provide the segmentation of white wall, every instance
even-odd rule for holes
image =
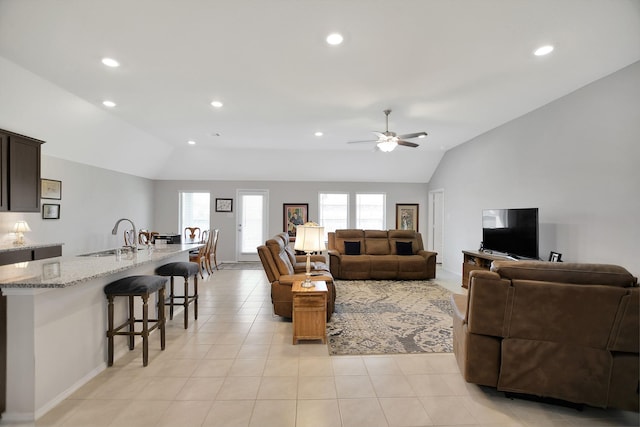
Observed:
[[[175,232],[182,234],[178,229],[179,201],[179,191],[208,191],[211,195],[211,228],[221,228],[217,256],[218,261],[234,261],[236,257],[236,190],[241,189],[265,189],[269,191],[269,237],[283,230],[283,203],[309,203],[309,220],[318,220],[318,192],[349,192],[352,205],[355,201],[355,192],[384,192],[387,196],[387,228],[395,228],[395,203],[419,203],[419,228],[426,245],[427,184],[419,184],[332,182],[291,182],[269,181],[155,181],[155,221],[156,229],[161,232]],[[215,213],[215,198],[234,198],[234,213]],[[351,213],[353,219],[354,211],[353,207]]]
[[[640,277],[640,134],[640,61],[517,119],[501,126],[447,152],[429,183],[429,189],[445,189],[445,244],[443,266],[447,270],[461,275],[462,249],[478,249],[481,238],[481,212],[483,208],[536,207],[540,208],[540,256],[546,260],[550,250],[562,253],[563,260],[577,262],[612,263],[621,265]]]
[[[41,213],[0,213],[0,230],[7,230],[1,234],[3,242],[12,242],[16,236],[8,232],[18,219],[26,219],[32,231],[25,234],[26,243],[64,243],[63,255],[72,255],[121,246],[123,242],[122,232],[128,223],[120,224],[118,236],[112,236],[111,231],[117,219],[124,217],[132,219],[138,228],[153,227],[153,181],[147,179],[47,156],[42,156],[41,177],[62,181],[62,200],[42,199],[42,203],[53,203],[61,205],[59,220],[50,219],[44,220]]]

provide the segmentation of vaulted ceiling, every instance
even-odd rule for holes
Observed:
[[[113,165],[89,150],[83,159],[82,140],[53,141],[45,146],[45,153],[152,178],[177,179],[321,180],[354,181],[427,182],[446,151],[640,59],[640,0],[305,0],[0,0],[0,56],[147,135],[153,144],[140,144],[123,133],[128,158],[147,160],[144,170],[134,161]],[[389,154],[375,150],[375,142],[350,144],[346,141],[376,139],[372,132],[385,130],[384,109],[392,109],[388,127],[399,134],[426,131],[429,137],[415,140],[419,148],[399,147]],[[343,34],[344,43],[333,47],[324,40],[332,31]],[[554,51],[545,56],[535,56],[532,51],[543,45],[554,45]],[[112,69],[100,63],[105,56],[118,60],[121,66]],[[105,99],[116,103],[115,108],[102,106]],[[210,104],[215,100],[224,103],[219,109]]]

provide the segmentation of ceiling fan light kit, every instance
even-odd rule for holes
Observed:
[[[398,135],[394,132],[389,131],[388,126],[388,117],[391,112],[390,108],[383,111],[386,116],[386,130],[383,132],[378,132],[374,131],[373,133],[378,136],[378,140],[352,141],[347,142],[350,143],[375,142],[378,149],[383,152],[391,152],[399,145],[415,148],[419,146],[419,144],[408,141],[405,139],[418,138],[423,138],[427,136],[427,133],[423,131],[408,134]]]
[[[389,139],[389,140],[382,141],[377,143],[377,146],[380,151],[386,152],[390,152],[394,150],[397,146],[397,142],[393,139]]]

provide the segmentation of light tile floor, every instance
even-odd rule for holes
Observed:
[[[37,421],[36,426],[90,427],[197,426],[323,427],[430,426],[472,425],[477,426],[638,426],[640,421],[637,413],[589,408],[579,410],[522,400],[510,400],[494,390],[465,383],[461,378],[453,354],[390,355],[386,356],[329,356],[327,346],[317,343],[292,344],[292,323],[272,314],[268,284],[262,270],[221,270],[201,282],[199,320],[189,322],[189,329],[184,331],[181,312],[168,325],[166,351],[159,351],[159,337],[155,333],[150,342],[150,365],[143,369],[139,345]],[[458,277],[439,270],[437,282],[455,292],[462,292]],[[0,421],[1,426],[26,426],[30,424],[12,424]]]

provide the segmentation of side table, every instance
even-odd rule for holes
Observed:
[[[293,302],[293,345],[297,344],[299,340],[320,340],[326,344],[326,312],[328,291],[325,281],[314,281],[314,287],[308,288],[301,287],[302,281],[295,281],[292,286]]]

